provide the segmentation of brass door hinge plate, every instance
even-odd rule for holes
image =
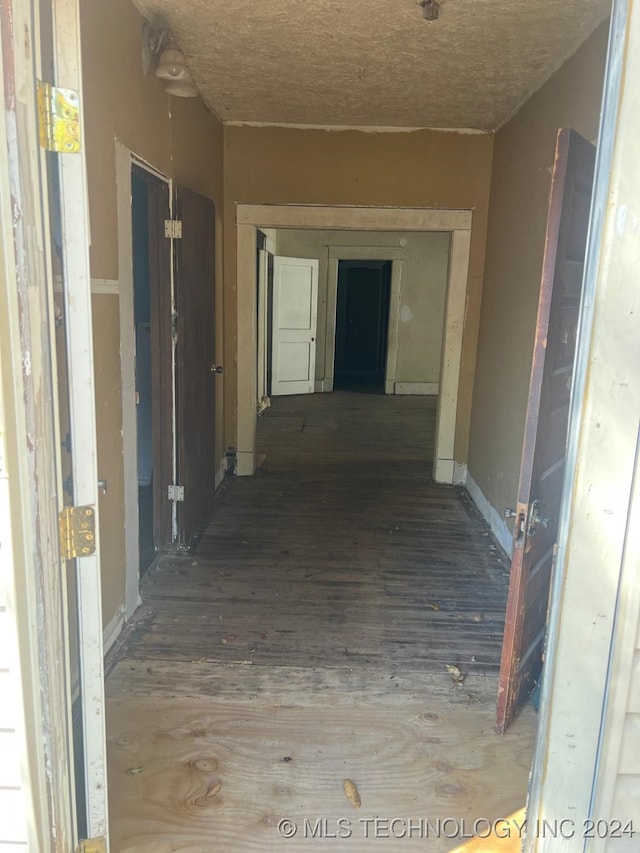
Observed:
[[[37,98],[40,145],[47,150],[62,153],[76,153],[80,151],[81,145],[79,99],[78,93],[74,90],[56,87],[38,80],[37,85]]]
[[[103,836],[90,839],[81,840],[78,845],[75,853],[107,853],[106,838]]]
[[[68,560],[93,554],[96,549],[95,508],[90,505],[85,506],[77,506],[65,507],[59,515],[59,526],[61,559]]]

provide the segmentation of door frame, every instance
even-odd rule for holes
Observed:
[[[118,232],[118,284],[120,332],[121,392],[122,396],[122,432],[124,475],[125,567],[126,571],[124,609],[117,622],[109,632],[109,637],[117,638],[124,623],[129,620],[141,602],[139,591],[140,570],[139,557],[139,511],[137,469],[137,418],[135,396],[135,334],[134,311],[133,250],[131,195],[131,175],[134,166],[146,171],[156,179],[167,184],[169,192],[169,216],[173,215],[173,185],[170,178],[120,142],[116,141],[117,224]],[[175,439],[175,360],[172,357],[172,432]],[[174,248],[171,240],[171,299],[173,304],[175,292],[173,254]],[[178,529],[174,503],[172,509],[172,531],[174,540]],[[175,482],[176,456],[174,439],[171,465]]]
[[[397,356],[400,305],[404,251],[396,247],[373,246],[369,247],[353,245],[349,246],[329,246],[328,251],[327,288],[327,316],[326,323],[324,380],[316,384],[316,390],[333,391],[334,382],[337,312],[337,299],[339,262],[343,260],[371,260],[390,261],[392,265],[387,338],[387,349],[384,380],[385,384],[385,394],[394,394]]]
[[[472,210],[451,210],[424,208],[340,207],[305,205],[266,205],[236,204],[236,235],[237,241],[236,274],[237,324],[236,348],[237,388],[236,475],[244,476],[252,475],[256,468],[257,329],[256,276],[257,228],[294,228],[315,230],[368,231],[446,231],[452,234],[442,351],[435,440],[433,476],[437,483],[454,483],[460,466],[453,460],[458,400],[458,393],[467,292],[472,220]]]

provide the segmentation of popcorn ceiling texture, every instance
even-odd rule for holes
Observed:
[[[222,121],[330,126],[460,128],[490,131],[502,125],[537,88],[573,53],[610,11],[608,0],[445,0],[437,22],[425,22],[417,0],[166,0],[134,0],[144,16],[173,30],[207,104]]]

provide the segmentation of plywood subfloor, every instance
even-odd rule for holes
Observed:
[[[505,816],[524,803],[536,718],[527,708],[505,739],[492,732],[507,583],[507,564],[462,489],[434,485],[430,475],[435,409],[434,398],[395,398],[343,393],[278,399],[260,422],[260,442],[267,459],[254,478],[230,480],[219,493],[215,516],[194,554],[162,558],[145,579],[142,605],[125,648],[107,682],[112,851],[297,851],[324,844],[337,851],[395,850],[427,843],[434,852],[454,849],[462,839],[452,837],[452,822],[440,839],[415,829],[412,838],[385,837],[384,819],[460,821]],[[355,811],[342,792],[345,777],[357,783],[363,806]],[[298,822],[296,837],[282,840],[277,825],[285,817]],[[312,831],[350,834],[343,838],[304,837]],[[465,679],[456,685],[445,666],[456,665]]]

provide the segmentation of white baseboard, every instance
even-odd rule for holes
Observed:
[[[394,393],[398,395],[438,395],[439,389],[439,383],[415,382],[395,382]]]
[[[125,624],[124,603],[115,615],[103,629],[103,654],[106,655],[116,641],[122,630]]]
[[[315,380],[314,393],[323,393],[325,390],[325,381],[326,380],[323,379],[319,380]]]
[[[463,463],[458,463],[454,461],[453,474],[453,484],[458,485],[465,485],[467,480],[467,465]]]
[[[226,475],[227,467],[227,460],[225,456],[221,462],[218,470],[215,476],[214,489],[216,492],[224,480]]]
[[[513,537],[504,518],[489,502],[469,472],[467,472],[466,481],[466,489],[473,502],[481,514],[488,524],[491,530],[501,546],[510,557],[513,550]]]

